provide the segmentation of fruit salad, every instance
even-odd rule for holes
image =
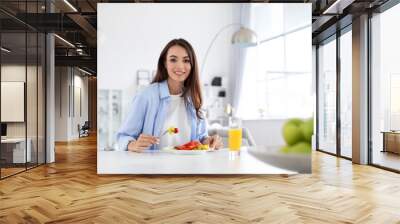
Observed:
[[[199,141],[195,140],[196,141],[191,141],[185,144],[178,146],[173,147],[177,150],[207,150],[209,149],[209,145],[205,144],[201,144]]]
[[[168,133],[169,134],[177,134],[179,132],[178,128],[174,127],[170,127],[170,129],[169,127],[167,131]]]

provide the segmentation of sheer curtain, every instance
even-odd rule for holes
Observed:
[[[233,64],[233,78],[231,83],[232,95],[231,94],[232,100],[231,100],[233,108],[235,108],[234,115],[236,115],[239,107],[239,103],[242,95],[243,89],[244,76],[245,70],[245,62],[249,48],[241,48],[237,47],[234,51]],[[240,22],[243,26],[247,27],[251,27],[251,22],[250,17],[252,4],[241,4],[240,13]]]

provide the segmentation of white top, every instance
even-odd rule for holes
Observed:
[[[159,150],[150,150],[140,153],[125,151],[98,151],[97,158],[97,173],[100,174],[294,174],[296,172],[274,166],[258,159],[248,152],[247,148],[241,148],[240,156],[234,157],[230,156],[229,150],[225,148],[210,152],[206,152],[198,155],[186,155],[174,154]]]
[[[184,98],[179,95],[170,95],[171,99],[167,109],[167,112],[164,124],[161,133],[162,134],[171,127],[178,128],[178,134],[170,134],[168,133],[160,137],[160,144],[159,148],[161,149],[165,147],[175,146],[184,144],[190,141],[191,131],[190,122],[187,113],[186,107],[184,102]]]

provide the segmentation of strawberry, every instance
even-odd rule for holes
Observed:
[[[196,141],[191,141],[182,145],[174,147],[178,150],[192,150],[196,148],[200,145],[202,144],[199,141],[195,140]]]

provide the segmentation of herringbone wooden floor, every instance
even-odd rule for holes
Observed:
[[[56,163],[40,167],[4,180],[0,181],[0,223],[374,223],[400,223],[400,175],[368,166],[353,165],[351,162],[318,152],[313,153],[313,175],[273,176],[142,176],[133,175],[101,176],[96,174],[96,138],[91,137],[66,144],[56,144]]]

